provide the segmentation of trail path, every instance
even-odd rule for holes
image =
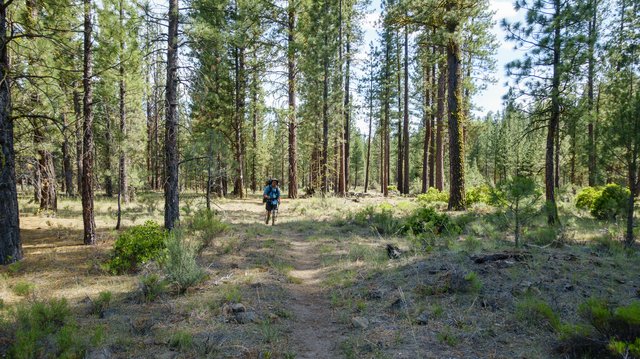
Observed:
[[[287,292],[284,297],[288,298],[285,306],[291,314],[291,318],[287,319],[287,340],[291,350],[296,354],[296,358],[312,358],[317,359],[342,357],[339,351],[339,344],[346,338],[343,334],[345,330],[344,325],[337,322],[337,318],[331,306],[327,289],[323,287],[322,281],[326,273],[323,267],[320,254],[316,247],[317,243],[308,241],[309,230],[303,228],[297,218],[288,218],[281,213],[275,226],[272,235],[286,242],[285,246],[284,259],[295,268],[288,273],[293,280],[282,286]],[[252,223],[264,213],[262,207],[251,208],[248,214],[246,206],[242,208],[244,212],[232,212],[236,209],[227,205],[225,209],[231,210],[232,221],[239,222]]]
[[[323,272],[318,253],[310,243],[306,242],[299,234],[291,237],[291,248],[288,253],[293,259],[294,270],[289,275],[299,280],[299,284],[288,284],[287,289],[290,294],[290,306],[293,316],[290,339],[299,358],[335,358],[338,344],[342,339],[341,326],[337,323],[330,306],[327,293],[322,289],[321,282]]]

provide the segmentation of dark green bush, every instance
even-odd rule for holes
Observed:
[[[378,206],[368,206],[354,215],[353,219],[356,224],[369,226],[379,233],[385,235],[390,235],[397,234],[401,228],[400,222],[393,216],[392,207],[387,204],[382,204]]]
[[[466,192],[466,201],[467,205],[470,205],[478,203],[491,204],[491,196],[492,190],[490,186],[486,185],[480,185],[482,186],[470,187]]]
[[[164,269],[168,277],[177,287],[180,293],[184,293],[188,288],[198,283],[204,279],[205,271],[198,264],[196,260],[198,248],[198,245],[188,240],[181,232],[174,230],[169,235],[166,240],[167,254],[167,258]]]
[[[115,243],[113,256],[107,263],[108,270],[115,274],[120,274],[137,270],[140,264],[163,257],[165,253],[165,240],[167,236],[167,232],[159,225],[152,221],[148,221],[144,225],[132,227],[128,229],[119,235]]]
[[[15,313],[15,330],[13,343],[10,349],[9,358],[29,358],[52,357],[74,358],[83,357],[88,345],[87,341],[79,332],[79,328],[73,320],[70,307],[65,299],[54,299],[47,302],[35,302],[29,305],[18,307]]]
[[[616,308],[606,301],[592,298],[581,304],[577,312],[584,322],[576,325],[564,325],[559,329],[560,343],[558,350],[566,356],[576,358],[618,358],[622,357],[639,358],[640,352],[640,301],[635,301],[625,306],[621,306]]]
[[[202,210],[195,213],[188,225],[189,229],[198,233],[200,241],[198,252],[201,252],[204,248],[208,247],[214,238],[228,229],[228,225],[222,222],[220,218],[214,211],[206,210]]]
[[[584,210],[591,210],[597,198],[601,196],[603,189],[602,187],[586,187],[582,189],[578,193],[576,197],[576,208]]]
[[[430,207],[418,207],[407,219],[404,226],[404,230],[415,235],[423,234],[424,233],[436,235],[447,234],[460,234],[461,229],[457,224],[453,222],[449,216],[443,213],[439,213],[434,209]]]
[[[605,186],[600,196],[596,197],[591,208],[591,214],[598,219],[615,219],[620,215],[626,213],[628,205],[627,206],[630,193],[628,189],[616,184],[610,184]]]
[[[422,205],[438,202],[445,202],[445,203],[449,201],[449,193],[444,191],[440,191],[435,188],[431,187],[426,193],[420,194],[417,197],[417,201]]]

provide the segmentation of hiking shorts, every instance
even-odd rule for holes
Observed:
[[[268,211],[277,210],[278,206],[278,203],[272,203],[271,201],[267,201],[266,206],[266,210]]]

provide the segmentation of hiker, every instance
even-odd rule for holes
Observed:
[[[267,185],[264,190],[263,196],[263,200],[266,204],[266,211],[267,211],[265,224],[268,224],[270,219],[271,211],[277,210],[278,206],[280,203],[280,191],[278,187],[279,181],[276,179],[270,179],[267,183]]]

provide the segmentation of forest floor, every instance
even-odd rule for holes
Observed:
[[[218,200],[215,208],[230,228],[203,250],[198,262],[207,270],[207,280],[183,294],[164,292],[155,301],[140,300],[142,276],[161,272],[156,264],[145,266],[140,273],[119,276],[107,274],[102,265],[110,256],[117,232],[113,230],[115,201],[101,198],[96,203],[99,244],[92,246],[82,246],[82,220],[78,201],[61,199],[57,215],[38,214],[33,204],[21,200],[21,226],[25,260],[0,269],[0,321],[11,324],[16,311],[27,304],[54,298],[67,298],[75,323],[88,338],[85,358],[539,358],[564,357],[558,350],[559,337],[548,317],[536,318],[536,303],[545,301],[562,323],[578,323],[578,306],[590,297],[604,298],[619,306],[640,298],[639,255],[625,250],[611,238],[623,225],[597,222],[579,214],[566,212],[563,239],[542,245],[535,236],[544,236],[544,226],[528,235],[529,244],[516,251],[507,228],[497,224],[491,208],[478,206],[465,213],[450,213],[463,227],[462,234],[447,238],[436,238],[425,250],[414,239],[355,220],[367,208],[378,208],[383,201],[395,218],[403,218],[418,206],[413,199],[399,197],[387,199],[375,196],[356,199],[341,198],[284,200],[275,226],[265,225],[263,207],[258,196],[245,200]],[[125,226],[141,224],[146,220],[162,221],[160,195],[147,195],[126,206]],[[10,325],[0,329],[0,357],[4,356],[12,343]],[[189,217],[202,201],[194,196],[184,196],[182,217]],[[111,292],[113,297],[97,314],[94,309],[100,292]],[[403,252],[396,260],[388,257],[386,246],[392,244]],[[242,315],[230,314],[228,305],[240,303],[246,308]],[[502,259],[484,257],[500,253]],[[53,356],[44,350],[38,356]]]

